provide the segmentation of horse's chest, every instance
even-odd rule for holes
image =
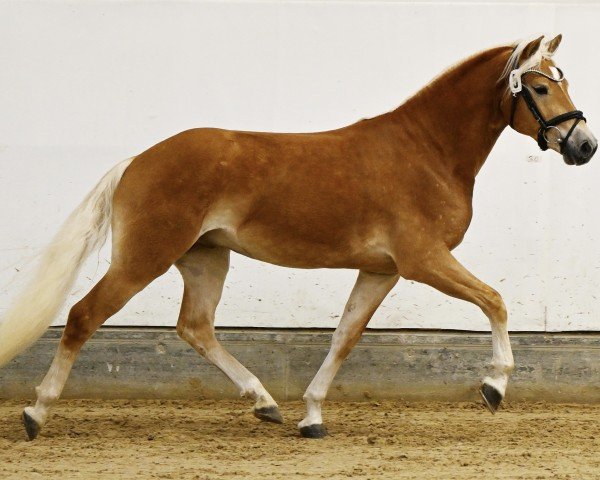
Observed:
[[[472,216],[472,207],[471,202],[461,196],[453,198],[440,199],[438,203],[438,208],[433,213],[432,217],[434,225],[434,229],[442,238],[445,244],[451,249],[455,248],[462,240],[470,224]]]

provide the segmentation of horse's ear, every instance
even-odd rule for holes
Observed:
[[[521,61],[526,60],[528,59],[536,53],[540,47],[541,43],[544,38],[544,36],[540,36],[540,37],[532,41],[526,45],[521,56]]]
[[[550,54],[553,54],[557,49],[561,42],[562,38],[562,34],[559,34],[553,39],[547,42],[546,46],[547,50]]]

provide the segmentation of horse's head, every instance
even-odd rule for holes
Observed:
[[[582,112],[575,109],[574,105],[568,94],[568,83],[562,72],[553,62],[552,57],[563,37],[559,35],[553,39],[546,42],[543,36],[528,43],[521,43],[515,49],[507,65],[503,78],[508,78],[508,90],[502,102],[503,111],[513,129],[535,139],[543,151],[550,148],[561,154],[568,165],[583,165],[591,159],[597,148],[598,142],[588,127]]]

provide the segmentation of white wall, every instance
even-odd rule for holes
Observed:
[[[0,1],[0,207],[0,312],[6,309],[33,257],[103,172],[118,160],[140,152],[160,140],[183,129],[199,126],[275,131],[312,131],[337,127],[392,109],[444,68],[479,50],[543,32],[562,32],[565,38],[557,59],[569,79],[574,100],[589,118],[592,129],[600,122],[600,91],[598,85],[600,38],[596,33],[600,12],[598,3],[494,3],[324,2],[284,2]],[[467,267],[503,294],[509,308],[511,330],[553,330],[600,329],[600,300],[595,287],[600,284],[600,204],[597,200],[600,158],[583,168],[566,167],[556,153],[540,153],[534,141],[505,131],[477,181],[473,225],[456,254]],[[235,256],[216,323],[233,326],[335,327],[356,273],[348,271],[303,271],[279,268]],[[488,330],[488,322],[476,308],[444,296],[426,287],[401,281],[388,298],[370,325],[381,328],[413,327]],[[156,281],[109,322],[121,325],[175,325],[182,285],[175,270]],[[106,267],[107,251],[89,263],[69,304],[82,296]]]

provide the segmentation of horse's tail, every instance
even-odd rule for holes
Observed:
[[[124,172],[134,158],[130,158],[119,163],[108,172],[67,219],[43,254],[35,274],[23,291],[15,300],[0,323],[0,367],[34,343],[48,327],[57,315],[76,279],[81,266],[90,254],[101,248],[107,238],[111,222],[113,194]]]

